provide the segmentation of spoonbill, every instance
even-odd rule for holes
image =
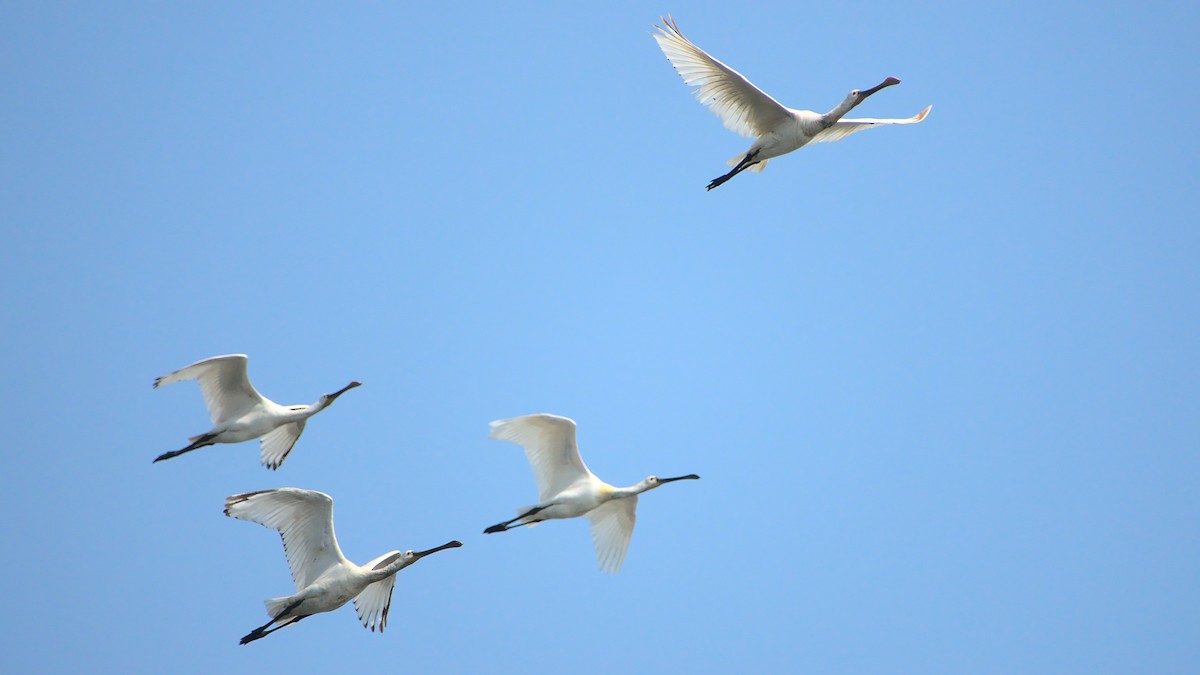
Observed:
[[[684,37],[672,19],[662,18],[665,27],[655,26],[658,32],[653,35],[665,55],[687,85],[696,87],[694,92],[698,100],[713,111],[728,129],[743,136],[756,139],[747,152],[738,154],[727,163],[734,169],[708,183],[707,189],[711,190],[746,169],[761,173],[769,159],[789,153],[807,144],[838,141],[855,132],[880,125],[913,124],[923,121],[933,106],[929,106],[912,117],[903,119],[843,118],[848,112],[877,91],[901,82],[892,76],[870,89],[851,91],[841,104],[824,114],[787,108],[751,83],[747,78],[707,53]]]
[[[591,524],[592,538],[600,566],[606,573],[615,574],[620,568],[626,553],[635,524],[638,495],[673,481],[700,478],[694,474],[668,478],[649,477],[630,487],[615,487],[600,480],[583,463],[576,444],[576,423],[569,418],[547,414],[528,415],[490,422],[490,438],[512,442],[522,446],[531,465],[539,491],[539,504],[519,508],[517,517],[487,528],[485,534],[501,532],[550,519],[562,519],[586,516]]]
[[[214,425],[211,431],[189,438],[190,445],[179,450],[164,453],[152,461],[157,462],[175,457],[202,447],[219,443],[236,443],[261,437],[261,463],[274,471],[283,463],[304,429],[307,419],[329,406],[344,392],[362,385],[356,380],[334,393],[322,395],[314,404],[282,406],[262,396],[252,385],[247,374],[247,357],[244,353],[207,358],[156,379],[154,388],[186,380],[197,380]]]
[[[331,497],[321,492],[294,488],[280,488],[232,495],[226,499],[224,514],[230,517],[260,524],[279,531],[297,594],[265,600],[265,604],[271,620],[241,638],[240,643],[244,645],[317,613],[333,611],[353,599],[360,622],[374,633],[376,626],[382,634],[386,625],[396,573],[425,556],[443,550],[463,546],[458,540],[424,551],[391,551],[361,566],[346,560],[335,538]]]

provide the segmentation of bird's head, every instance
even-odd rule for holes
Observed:
[[[408,550],[401,554],[402,559],[408,564],[412,564],[421,558],[439,551],[451,548],[457,548],[462,546],[461,542],[455,540],[434,548],[422,551],[418,551]]]
[[[831,114],[838,118],[847,113],[871,95],[886,87],[901,83],[900,80],[894,77],[889,77],[877,86],[863,90],[856,89],[851,91],[846,98]]]
[[[642,491],[647,491],[661,486],[667,483],[680,480],[693,480],[701,478],[695,474],[687,474],[689,475],[667,478],[661,478],[654,476],[647,477],[642,483],[645,487]]]
[[[333,403],[337,398],[350,389],[361,386],[361,382],[353,381],[351,383],[339,390],[333,393],[323,395],[320,402],[323,408]]]
[[[852,91],[846,96],[846,100],[844,104],[849,104],[852,108],[865,101],[867,97],[886,86],[891,86],[894,84],[900,84],[900,80],[893,77],[889,77],[876,85],[869,89],[857,89]]]
[[[850,93],[850,95],[859,101],[863,100],[869,96],[886,87],[895,85],[900,83],[900,79],[893,77],[889,77],[880,84],[868,89],[862,90],[855,90]]]

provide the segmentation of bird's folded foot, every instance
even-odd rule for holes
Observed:
[[[239,642],[239,645],[245,645],[260,638],[264,637],[267,633],[257,629],[242,637]]]
[[[706,189],[710,191],[716,187],[721,185],[737,174],[757,163],[756,158],[761,151],[761,149],[747,154],[730,172],[712,180],[709,184]]]
[[[485,529],[483,533],[488,534],[506,531],[506,524],[502,523],[495,525],[491,526]]]
[[[175,457],[202,447],[213,445],[212,440],[217,434],[207,433],[193,438],[193,442],[187,447],[174,451],[163,453],[151,462],[154,463]]]
[[[733,174],[727,174],[714,179],[709,183],[706,189],[710,191],[716,187],[720,186],[726,182],[731,178]]]

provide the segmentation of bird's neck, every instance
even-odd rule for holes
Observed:
[[[397,553],[394,559],[388,564],[371,569],[364,570],[371,583],[378,582],[391,576],[412,563],[413,559],[407,559],[402,555]]]
[[[371,570],[369,573],[372,583],[388,578],[395,574],[402,569],[412,563],[412,561],[401,558],[386,566],[377,570]]]
[[[305,420],[316,412],[314,406],[306,405],[297,405],[287,407],[284,423],[291,423]]]
[[[279,425],[298,423],[303,423],[310,417],[320,410],[320,405],[298,405],[286,406],[283,413],[279,419]]]
[[[611,499],[621,499],[636,496],[650,489],[650,485],[645,480],[632,486],[618,488],[614,488],[611,494]]]
[[[306,407],[306,416],[311,416],[324,409],[330,405],[333,402],[323,397]]]
[[[842,103],[827,113],[821,116],[822,127],[827,128],[833,125],[852,109],[857,106],[860,101],[857,97],[852,96],[848,96]]]

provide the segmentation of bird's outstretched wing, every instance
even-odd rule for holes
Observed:
[[[284,461],[294,446],[304,429],[307,420],[302,420],[280,426],[260,438],[261,456],[262,464],[273,470],[278,468]]]
[[[901,119],[879,119],[871,118],[841,119],[830,127],[816,134],[809,143],[833,142],[838,141],[855,132],[874,127],[884,125],[912,124],[922,122],[933,107],[931,105],[912,117]]]
[[[333,524],[333,500],[325,493],[295,488],[278,489],[238,494],[227,497],[224,512],[227,516],[256,523],[278,530],[282,538],[288,564],[297,590],[303,590],[327,570],[346,561],[337,543]]]
[[[154,384],[155,388],[185,380],[197,380],[213,423],[218,424],[238,417],[263,402],[264,398],[255,390],[248,377],[247,368],[248,357],[244,353],[212,357],[202,360],[156,379]]]
[[[393,575],[369,585],[353,600],[358,616],[364,627],[374,632],[377,628],[381,634],[386,626],[396,575]],[[402,555],[400,551],[392,551],[367,563],[364,567],[368,569],[377,569],[392,563]]]
[[[490,423],[490,438],[512,442],[522,446],[533,471],[538,487],[541,501],[545,502],[581,478],[594,477],[581,459],[576,443],[576,423],[569,418],[547,414],[536,414],[527,416],[498,420]]]
[[[618,572],[623,562],[633,531],[636,519],[637,496],[611,500],[585,514],[591,524],[592,538],[599,564],[604,573],[613,574]]]
[[[742,75],[710,55],[684,37],[670,17],[662,19],[665,27],[655,26],[658,32],[653,35],[663,52],[687,85],[696,87],[694,94],[703,105],[710,107],[728,129],[743,136],[755,138],[765,134],[790,115],[788,109],[754,85]]]

